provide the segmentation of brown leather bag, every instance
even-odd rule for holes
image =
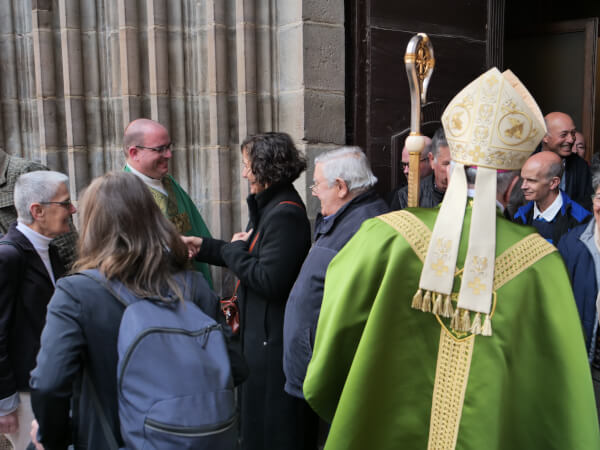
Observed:
[[[240,325],[238,299],[235,293],[230,298],[224,299],[220,301],[221,310],[225,317],[227,323],[231,328],[233,334],[238,334]],[[237,292],[237,285],[236,290]],[[239,280],[238,283],[239,286]]]
[[[225,317],[227,323],[231,328],[234,335],[239,333],[240,324],[239,309],[237,293],[240,283],[238,279],[233,295],[231,297],[224,299],[220,301],[221,310]],[[253,249],[261,232],[257,232],[249,248],[249,254]]]

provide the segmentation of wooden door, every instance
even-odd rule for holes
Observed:
[[[438,1],[406,0],[401,1],[379,0],[346,0],[347,42],[347,142],[364,148],[379,181],[377,188],[382,194],[391,191],[403,176],[397,165],[400,160],[398,153],[403,148],[403,133],[410,125],[410,96],[404,61],[406,46],[411,37],[418,32],[428,33],[434,48],[436,64],[428,91],[428,105],[424,109],[423,122],[438,122],[445,106],[462,88],[492,65],[501,65],[503,28],[504,0],[474,1],[470,0]],[[496,38],[490,39],[492,33]]]
[[[599,131],[596,110],[597,99],[596,84],[598,76],[597,65],[598,17],[594,18],[556,22],[538,25],[531,25],[512,30],[505,43],[505,60],[506,68],[510,68],[528,88],[537,102],[544,115],[553,111],[561,111],[571,115],[578,130],[582,131],[586,142],[586,159],[591,158]]]

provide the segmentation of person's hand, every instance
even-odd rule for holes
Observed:
[[[199,237],[193,236],[181,236],[182,241],[186,246],[188,250],[188,256],[190,259],[196,256],[198,253],[200,251],[203,239]]]
[[[19,430],[18,415],[17,410],[16,410],[4,416],[0,416],[0,433],[3,434],[11,433],[15,433]]]
[[[253,231],[253,229],[248,230],[250,231],[244,232],[238,232],[234,234],[231,240],[231,242],[240,241],[247,241]]]
[[[34,419],[31,424],[31,429],[30,433],[31,441],[34,445],[36,449],[37,450],[44,450],[44,448],[42,444],[37,441],[37,434],[39,427],[38,421]]]

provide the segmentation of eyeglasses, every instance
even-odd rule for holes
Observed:
[[[70,209],[73,205],[71,200],[69,198],[68,200],[62,201],[55,201],[41,202],[39,203],[45,205],[52,204],[56,204],[61,206],[65,208],[66,209]]]
[[[321,181],[319,182],[315,182],[313,185],[309,186],[309,190],[310,189],[312,193],[315,193],[318,188],[318,187],[321,183]],[[339,182],[336,180],[332,185],[331,187],[335,185],[335,184]]]
[[[600,203],[600,194],[592,194],[591,197],[592,201],[596,203]]]
[[[157,147],[150,147],[138,145],[134,146],[139,149],[145,149],[150,150],[156,152],[160,154],[163,154],[168,151],[172,149],[172,142],[168,142],[170,143]]]
[[[402,167],[405,168],[409,166],[409,163],[407,162],[401,162]],[[429,159],[427,158],[429,157],[424,157],[424,158],[419,159],[419,162],[423,162]]]

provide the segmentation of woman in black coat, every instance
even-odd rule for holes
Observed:
[[[240,280],[237,292],[240,309],[241,342],[244,356],[250,368],[250,376],[242,386],[241,407],[241,424],[242,446],[243,450],[267,450],[304,448],[302,403],[284,392],[284,375],[282,367],[284,310],[287,298],[310,246],[310,226],[303,203],[292,183],[306,167],[306,163],[286,133],[268,133],[248,138],[242,143],[243,175],[250,183],[250,194],[247,199],[249,214],[248,232],[236,233],[231,242],[206,238],[196,238],[197,260],[228,267]]]

